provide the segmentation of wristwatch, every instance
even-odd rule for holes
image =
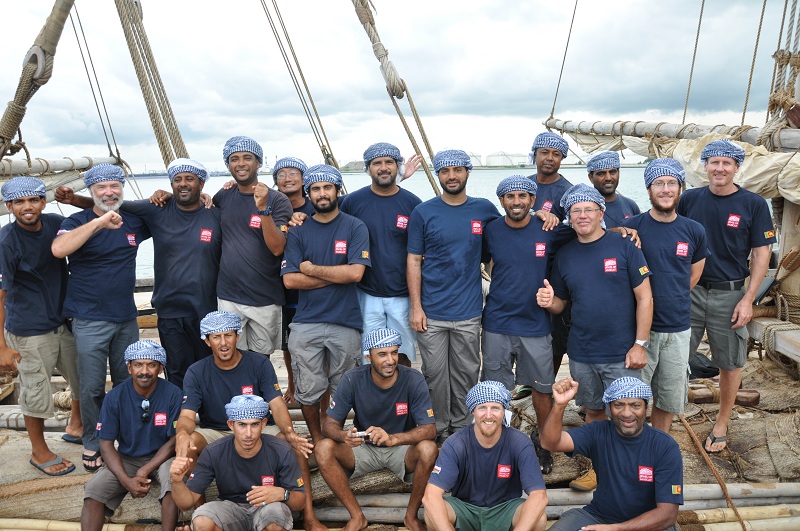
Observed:
[[[646,349],[649,347],[649,341],[647,340],[642,340],[636,339],[634,343]]]
[[[272,214],[272,210],[271,206],[266,206],[268,207],[264,210],[258,210],[257,208],[257,214],[263,216],[269,216]]]
[[[284,488],[283,504],[284,503],[288,503],[290,496],[290,491],[287,490],[289,489]]]

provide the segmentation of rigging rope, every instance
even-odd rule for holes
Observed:
[[[685,124],[693,76],[693,75],[698,47],[704,9],[705,0],[702,0],[695,41],[688,83],[682,120],[681,123]]]
[[[578,0],[575,0],[575,3],[572,16],[566,44],[565,43],[565,48],[558,80],[550,115],[550,118],[553,118],[556,104],[564,69],[566,59],[569,45],[574,24],[578,4]]]
[[[747,89],[745,99],[741,121],[741,125],[744,126],[745,120],[751,89],[752,83],[758,48],[759,46],[760,38],[765,12],[767,0],[763,0],[762,9],[755,43]]]

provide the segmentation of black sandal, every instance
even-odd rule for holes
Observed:
[[[99,465],[97,462],[101,458],[101,454],[100,450],[98,450],[92,454],[88,454],[84,453],[82,457],[83,466],[87,472],[93,473],[100,469],[103,466],[102,461]],[[87,462],[94,462],[96,465],[87,465]]]
[[[531,440],[534,445],[537,457],[539,461],[541,469],[543,475],[550,474],[552,471],[554,463],[551,452],[542,448],[537,431],[533,430],[530,435]]]

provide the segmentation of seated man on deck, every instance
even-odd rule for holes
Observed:
[[[182,481],[192,465],[192,458],[176,457],[170,470],[175,502],[180,509],[187,510],[201,502],[207,488],[215,479],[220,499],[200,505],[192,514],[192,530],[197,531],[209,531],[219,529],[240,531],[253,530],[274,531],[293,528],[292,512],[303,509],[305,497],[299,466],[290,446],[274,436],[262,433],[269,411],[269,404],[257,395],[234,396],[225,407],[228,428],[234,434],[211,443],[198,459],[194,472],[186,483]]]
[[[637,377],[621,377],[614,381],[603,394],[603,401],[608,405],[611,420],[593,422],[568,431],[562,431],[563,414],[569,401],[576,396],[579,384],[570,377],[553,384],[554,406],[540,431],[541,445],[552,451],[583,454],[592,460],[599,484],[590,504],[582,508],[569,510],[551,527],[551,531],[599,530],[607,528],[605,524],[626,524],[625,529],[644,529],[653,530],[674,529],[679,507],[682,503],[683,470],[682,457],[677,443],[667,434],[645,424],[647,403],[652,396],[651,388]]]
[[[128,493],[135,498],[145,497],[150,490],[154,478],[160,484],[161,520],[162,531],[173,531],[177,525],[178,511],[172,500],[169,470],[175,447],[175,423],[179,415],[182,396],[178,387],[159,377],[166,363],[166,351],[158,344],[149,340],[140,340],[127,347],[123,355],[131,378],[114,388],[107,394],[102,406],[97,427],[100,448],[104,465],[85,486],[81,525],[83,531],[100,531],[105,523],[105,517],[113,514]]]
[[[367,352],[368,364],[349,370],[342,378],[322,429],[325,438],[319,442],[316,452],[322,476],[350,513],[351,519],[344,529],[362,529],[369,524],[348,484],[348,476],[357,477],[382,468],[390,468],[401,480],[413,473],[412,489],[404,521],[405,526],[413,530],[423,530],[424,526],[417,516],[425,488],[437,455],[435,421],[427,384],[419,371],[399,365],[399,348],[402,342],[400,331],[389,328],[377,328],[365,335],[363,341],[363,350]],[[355,412],[354,428],[343,430],[344,421],[351,409]]]
[[[426,525],[430,531],[446,530],[456,528],[461,530],[504,529],[545,530],[547,519],[544,511],[548,501],[543,478],[532,442],[526,435],[505,425],[505,414],[511,400],[511,393],[500,382],[484,381],[473,387],[466,396],[466,405],[473,417],[474,425],[465,427],[446,440],[429,480],[423,499]],[[527,500],[520,497],[523,489],[528,494]],[[452,496],[443,497],[448,490]]]

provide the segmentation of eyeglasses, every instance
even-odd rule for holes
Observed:
[[[602,210],[601,208],[587,208],[579,209],[575,208],[577,209],[570,209],[569,214],[573,216],[578,216],[582,214],[590,215],[595,212]]]
[[[145,424],[149,422],[150,418],[149,409],[150,404],[148,399],[144,399],[141,403],[141,407],[143,411],[142,415],[141,416],[141,422]]]
[[[298,177],[302,175],[301,172],[297,171],[291,171],[289,172],[279,173],[276,177],[277,180],[283,180],[287,179],[291,177]]]
[[[680,185],[679,181],[675,180],[671,180],[667,181],[655,181],[651,183],[650,187],[657,189],[662,189],[665,187],[672,189],[679,189]]]

